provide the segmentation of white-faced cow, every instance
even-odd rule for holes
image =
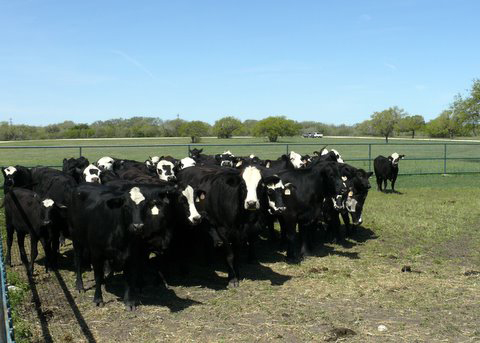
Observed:
[[[405,155],[401,155],[395,152],[389,156],[385,157],[380,155],[374,159],[374,168],[377,184],[377,190],[382,192],[382,181],[383,183],[383,191],[386,191],[387,184],[387,180],[391,181],[392,192],[396,192],[394,188],[398,173],[398,165],[399,161],[405,157]]]

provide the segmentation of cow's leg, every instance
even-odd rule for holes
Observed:
[[[299,224],[299,231],[301,242],[301,255],[302,257],[306,257],[311,256],[311,244],[313,227],[310,223],[309,225],[303,224]]]
[[[394,188],[396,180],[396,177],[393,177],[391,181],[391,184],[392,192],[396,193],[394,192],[396,192]]]
[[[335,238],[337,242],[341,242],[345,240],[345,238],[341,231],[339,214],[335,210],[335,213],[332,213],[332,217],[329,221],[328,230],[330,231],[330,235]]]
[[[239,285],[239,281],[238,276],[236,273],[236,258],[235,254],[237,249],[234,242],[230,243],[225,237],[221,237],[224,239],[223,247],[224,246],[227,265],[228,271],[228,287],[238,287]]]
[[[104,269],[103,271],[104,264],[104,260],[100,258],[96,257],[92,257],[93,267],[94,271],[95,285],[95,292],[93,302],[99,307],[103,307],[104,305],[101,287],[102,285],[104,274]]]
[[[75,244],[75,240],[73,243],[74,249],[74,259],[76,271],[76,282],[75,287],[76,285],[76,290],[80,292],[84,292],[85,291],[82,278],[82,251],[78,245],[79,244]]]
[[[387,187],[387,179],[384,179],[383,184],[384,182],[384,186],[383,189],[386,193]]]
[[[382,191],[382,179],[379,177],[376,178],[377,184],[377,191]]]
[[[137,276],[137,269],[134,265],[133,258],[129,258],[126,262],[124,269],[125,285],[124,302],[127,311],[132,311],[136,310],[136,301],[135,288]]]
[[[295,243],[296,231],[296,221],[292,218],[282,218],[282,220],[280,221],[282,236],[284,235],[287,243],[287,251],[286,255],[287,261],[292,262],[297,262],[297,256]]]
[[[347,212],[342,212],[341,214],[346,230],[346,234],[347,236],[351,236],[354,235],[355,231],[355,227],[350,221],[350,214]]]
[[[28,260],[25,249],[24,245],[25,237],[25,233],[21,232],[17,232],[17,240],[20,253],[21,260],[27,268],[29,271],[28,264]]]
[[[30,236],[30,265],[29,270],[30,268],[30,272],[33,276],[34,268],[34,263],[38,255],[38,239],[33,232]],[[45,263],[47,263],[47,259],[45,257]]]
[[[50,265],[51,261],[51,255],[49,242],[45,237],[41,237],[40,240],[41,243],[45,253],[45,267],[47,273],[49,270]]]
[[[53,223],[51,233],[51,250],[50,248],[51,254],[51,268],[56,270],[57,266],[59,253],[59,244],[60,244],[59,240],[60,234],[60,230],[56,227],[55,223]]]
[[[256,233],[249,232],[248,235],[248,263],[253,264],[258,263],[258,260],[256,254],[255,248],[255,244],[257,237]]]
[[[6,264],[10,266],[11,267],[12,266],[11,259],[11,249],[13,241],[14,231],[15,231],[13,226],[7,221],[6,227],[7,233],[7,245]]]

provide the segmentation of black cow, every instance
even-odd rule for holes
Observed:
[[[63,164],[62,171],[67,174],[73,177],[78,184],[82,181],[82,176],[85,169],[90,164],[88,159],[82,156],[78,158],[70,158],[68,159],[64,158],[63,160]]]
[[[387,184],[387,180],[391,181],[392,192],[396,192],[394,188],[398,173],[398,166],[399,160],[404,158],[406,155],[400,155],[396,152],[391,155],[387,157],[379,156],[374,159],[374,168],[377,184],[377,190],[382,192],[382,181],[383,183],[383,191],[386,191]]]
[[[128,311],[136,308],[135,288],[142,256],[141,250],[144,244],[155,238],[160,230],[165,227],[163,222],[169,214],[172,201],[172,187],[152,186],[148,192],[143,193],[139,187],[131,187],[128,191],[122,192],[113,190],[106,186],[90,184],[84,184],[79,186],[73,194],[69,211],[69,221],[72,228],[72,236],[76,268],[76,290],[84,291],[82,277],[82,260],[87,260],[93,265],[95,281],[95,290],[94,301],[97,306],[103,306],[101,287],[104,277],[104,266],[107,261],[113,270],[123,270],[126,283],[124,301]],[[153,219],[154,224],[145,226],[149,216],[159,216]]]
[[[25,167],[19,165],[14,166],[10,166],[1,168],[4,179],[4,194],[8,193],[8,191],[14,187],[20,187],[30,189],[32,189],[33,185],[31,170]]]
[[[314,161],[309,167],[300,169],[286,170],[279,172],[278,175],[282,181],[285,187],[285,203],[286,209],[279,217],[281,228],[287,240],[287,258],[290,260],[295,260],[297,255],[295,249],[295,243],[296,227],[298,223],[301,245],[301,255],[306,256],[310,254],[312,237],[312,233],[323,218],[322,208],[323,200],[333,202],[334,207],[339,209],[343,207],[343,195],[345,190],[338,167],[338,163],[334,162]]]
[[[7,233],[7,245],[6,264],[11,266],[11,250],[14,232],[17,231],[17,240],[20,252],[20,256],[23,263],[29,268],[29,272],[33,275],[34,267],[34,262],[38,254],[37,246],[40,239],[46,255],[45,266],[47,273],[50,265],[51,253],[49,239],[50,212],[54,207],[54,201],[50,199],[41,199],[38,194],[30,190],[16,187],[12,189],[6,194],[4,200],[6,229]],[[31,258],[30,265],[25,251],[24,242],[26,234],[30,234]]]
[[[201,166],[209,166],[216,165],[218,164],[214,156],[210,155],[202,154],[204,148],[200,149],[195,148],[190,150],[189,151],[189,157],[190,157],[196,161],[196,165]]]

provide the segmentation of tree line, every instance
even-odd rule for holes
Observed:
[[[281,136],[293,136],[310,132],[319,132],[327,136],[356,136],[360,135],[385,137],[386,141],[394,135],[409,135],[413,138],[420,133],[424,136],[439,138],[453,138],[457,136],[477,136],[479,128],[480,116],[480,79],[475,79],[471,88],[465,96],[459,94],[455,96],[452,103],[434,119],[426,123],[422,114],[411,115],[401,108],[394,106],[379,112],[374,112],[369,119],[354,125],[335,125],[312,121],[305,121],[299,122],[289,119],[284,116],[273,116],[260,120],[246,120],[242,121],[233,116],[226,116],[218,120],[212,125],[202,121],[187,121],[179,118],[171,120],[163,120],[159,118],[138,116],[126,119],[121,118],[102,121],[96,121],[91,124],[77,123],[70,121],[45,126],[13,125],[7,122],[0,122],[0,140],[52,139],[69,138],[112,138],[135,137],[190,137],[192,143],[198,142],[203,136],[216,136],[220,138],[230,138],[234,136],[248,136],[267,137],[269,141],[276,142]]]

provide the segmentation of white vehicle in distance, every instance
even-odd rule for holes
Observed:
[[[323,134],[322,133],[314,132],[312,136],[312,138],[323,138]]]

